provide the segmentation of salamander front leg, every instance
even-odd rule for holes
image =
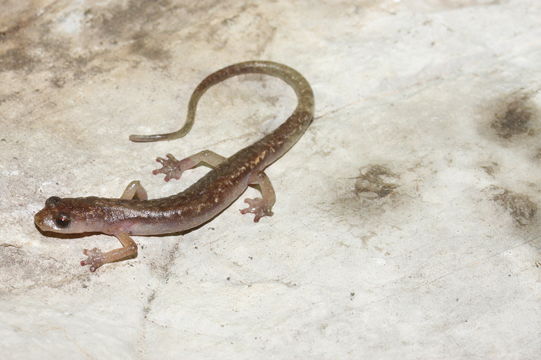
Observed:
[[[172,179],[180,179],[182,173],[187,170],[203,165],[211,168],[215,168],[219,164],[225,160],[226,158],[209,150],[205,150],[178,161],[173,155],[167,153],[166,158],[157,157],[156,161],[162,164],[162,168],[153,170],[152,174],[156,175],[161,173],[166,175],[164,179],[166,182]]]
[[[87,256],[87,259],[80,261],[81,266],[89,265],[91,273],[95,271],[104,264],[128,259],[137,257],[137,245],[129,235],[125,233],[121,233],[116,236],[124,247],[116,249],[103,253],[99,248],[94,248],[90,250],[86,249],[83,250],[83,254]],[[127,200],[137,198],[140,200],[147,200],[147,193],[143,186],[136,180],[129,183],[120,198]]]
[[[141,185],[139,181],[135,180],[128,184],[120,198],[120,199],[124,199],[129,200],[135,198],[139,199],[140,200],[147,200],[148,198],[147,193],[143,186]]]
[[[123,233],[115,235],[124,247],[116,249],[103,253],[100,249],[96,248],[90,250],[84,248],[83,253],[87,255],[87,259],[81,261],[81,266],[89,265],[91,273],[95,271],[104,264],[134,258],[137,256],[137,244],[132,240],[128,234]]]
[[[241,214],[251,213],[255,214],[254,222],[258,222],[262,216],[273,216],[272,208],[275,203],[276,199],[274,190],[270,181],[266,174],[263,172],[258,172],[248,185],[258,188],[262,195],[262,198],[256,198],[252,199],[248,198],[243,201],[248,204],[248,208],[240,210]]]

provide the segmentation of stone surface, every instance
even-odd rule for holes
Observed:
[[[5,359],[111,358],[276,359],[538,359],[541,352],[541,266],[538,205],[541,199],[541,71],[541,2],[534,0],[321,1],[226,2],[218,1],[7,1],[0,4],[0,211],[0,348]],[[256,224],[238,212],[244,196],[213,221],[183,236],[135,237],[140,246],[139,258],[103,267],[93,274],[78,265],[82,248],[114,248],[118,240],[102,235],[69,239],[43,236],[33,225],[33,215],[49,196],[119,196],[129,180],[140,179],[153,198],[173,194],[193,182],[206,171],[200,168],[169,184],[150,174],[156,157],[171,152],[179,158],[207,148],[228,156],[283,122],[295,105],[294,93],[276,79],[258,76],[237,77],[215,87],[203,97],[194,128],[188,136],[174,142],[135,144],[127,140],[128,134],[170,131],[180,127],[190,92],[205,75],[224,66],[247,59],[268,59],[288,64],[307,76],[316,94],[317,119],[298,144],[267,171],[279,197],[272,216]]]

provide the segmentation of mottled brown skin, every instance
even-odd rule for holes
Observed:
[[[183,171],[202,165],[210,166],[212,170],[183,192],[169,197],[147,200],[146,192],[138,181],[131,182],[120,199],[92,197],[76,198],[64,198],[52,197],[47,200],[44,208],[35,215],[35,223],[43,232],[72,233],[99,232],[116,236],[124,247],[103,254],[99,249],[83,250],[88,257],[81,265],[90,265],[90,270],[94,271],[103,264],[137,256],[137,245],[128,235],[155,235],[181,232],[197,226],[213,218],[239,197],[248,186],[258,186],[263,196],[259,198],[244,200],[250,205],[240,213],[254,213],[256,223],[262,216],[271,216],[275,198],[272,186],[263,170],[290,149],[302,135],[313,120],[314,106],[313,92],[307,81],[296,71],[284,65],[267,61],[248,61],[223,68],[205,78],[194,91],[189,103],[186,124],[179,130],[172,133],[152,135],[131,135],[130,140],[138,142],[169,140],[181,137],[188,133],[193,124],[198,101],[208,88],[232,76],[251,73],[265,74],[280,78],[294,89],[298,98],[298,104],[292,115],[274,131],[255,143],[226,158],[207,150],[179,161],[171,155],[156,160],[163,165],[161,169],[154,170],[153,174],[164,173],[166,182],[172,178],[178,179]]]

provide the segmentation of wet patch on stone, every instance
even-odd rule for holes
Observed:
[[[354,193],[359,196],[368,199],[383,198],[392,194],[399,185],[397,181],[401,177],[384,166],[375,164],[364,167],[360,170],[360,174],[356,179],[354,187]]]
[[[527,195],[514,192],[513,191],[495,186],[491,186],[488,191],[493,194],[490,200],[492,200],[507,211],[518,226],[525,226],[531,224],[535,219],[538,207],[536,203],[531,200]]]
[[[506,98],[502,99],[496,107],[490,126],[495,132],[498,137],[507,140],[520,135],[525,135],[532,136],[536,134],[535,128],[535,124],[538,120],[538,112],[534,105],[530,100],[531,94],[521,92],[513,93]]]

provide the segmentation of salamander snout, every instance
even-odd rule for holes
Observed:
[[[70,227],[71,220],[69,213],[65,211],[67,209],[62,209],[58,207],[62,200],[58,197],[51,197],[45,201],[45,207],[37,213],[35,215],[34,219],[36,226],[43,231],[64,232]]]

